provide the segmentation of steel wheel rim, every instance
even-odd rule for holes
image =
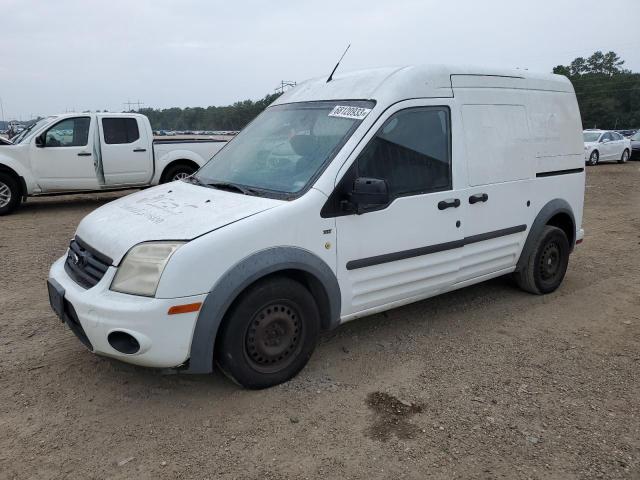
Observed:
[[[190,174],[186,172],[179,172],[175,174],[173,178],[174,181],[184,179],[190,176]]]
[[[540,258],[540,271],[542,279],[545,281],[553,280],[558,274],[560,270],[561,260],[561,250],[559,245],[555,242],[551,242],[545,246],[545,247]]]
[[[291,364],[301,349],[302,345],[302,322],[297,308],[288,302],[282,301],[276,303],[272,303],[258,310],[249,324],[245,337],[245,355],[254,370],[264,373],[274,373],[279,371]]]
[[[8,206],[11,201],[12,195],[11,191],[8,185],[0,181],[0,208],[4,208],[4,207]]]

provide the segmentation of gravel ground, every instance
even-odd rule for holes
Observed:
[[[31,200],[15,214],[0,220],[0,478],[226,479],[345,478],[550,478],[554,479],[613,478],[640,478],[640,205],[640,162],[623,165],[602,165],[588,169],[585,217],[586,242],[572,256],[564,286],[549,296],[533,296],[517,290],[506,277],[347,324],[324,337],[306,369],[291,382],[265,391],[244,391],[217,373],[211,376],[170,376],[91,355],[49,309],[45,284],[49,265],[63,252],[80,218],[116,196],[112,194]]]

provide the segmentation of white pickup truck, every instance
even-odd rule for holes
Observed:
[[[154,140],[149,120],[144,115],[128,113],[68,113],[42,119],[13,139],[12,143],[0,146],[0,216],[9,213],[29,196],[101,191],[150,186],[186,177],[202,166],[225,145],[226,141],[209,139],[201,140]]]

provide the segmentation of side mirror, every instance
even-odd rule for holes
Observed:
[[[376,210],[380,207],[388,205],[389,201],[389,196],[387,182],[383,179],[364,177],[359,177],[355,179],[349,202],[354,213],[361,214],[370,211]]]
[[[44,148],[45,144],[45,138],[43,133],[35,138],[35,143],[36,147],[40,148]]]

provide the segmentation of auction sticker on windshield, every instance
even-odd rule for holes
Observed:
[[[333,117],[346,118],[358,120],[361,120],[365,118],[371,110],[370,108],[357,107],[353,106],[344,106],[337,105],[333,109],[328,116]]]

